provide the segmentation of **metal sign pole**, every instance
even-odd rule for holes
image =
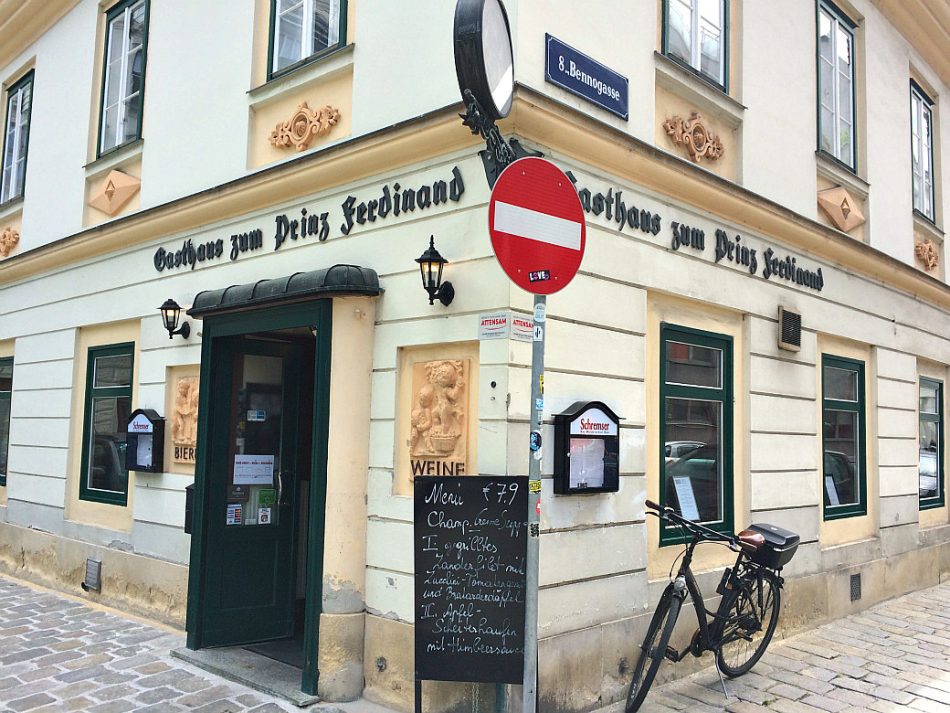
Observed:
[[[544,342],[546,323],[546,295],[534,295],[534,334],[532,355],[529,460],[528,535],[527,540],[524,675],[522,713],[535,713],[537,698],[538,662],[538,602],[541,480],[544,352]]]

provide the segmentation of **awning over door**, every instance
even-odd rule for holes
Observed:
[[[209,316],[339,296],[377,296],[382,293],[377,274],[374,270],[354,265],[339,264],[328,268],[307,272],[299,272],[282,278],[270,279],[214,290],[208,290],[198,293],[188,314],[194,318],[200,319]]]

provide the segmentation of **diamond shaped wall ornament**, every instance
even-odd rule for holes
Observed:
[[[141,183],[139,179],[113,169],[89,200],[89,205],[96,209],[109,215],[114,215],[133,197],[139,192]]]
[[[858,204],[844,187],[839,186],[834,188],[818,191],[818,203],[831,220],[835,227],[844,232],[849,232],[865,222],[865,218]]]
[[[724,148],[718,136],[711,133],[704,123],[701,114],[693,112],[689,120],[685,120],[677,115],[666,120],[663,125],[664,130],[674,143],[685,147],[692,161],[698,163],[704,158],[714,161],[719,159],[724,154]]]
[[[18,231],[9,226],[0,231],[0,256],[5,257],[9,256],[18,243],[20,236]]]
[[[279,148],[288,148],[292,146],[299,152],[306,150],[313,142],[315,138],[328,134],[333,127],[337,124],[341,116],[339,110],[329,105],[315,111],[309,108],[307,102],[302,102],[289,120],[279,122],[269,136],[270,143]]]

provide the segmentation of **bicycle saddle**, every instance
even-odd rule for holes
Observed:
[[[750,553],[754,553],[764,546],[766,541],[764,536],[755,530],[747,529],[738,533],[737,538],[740,546]]]

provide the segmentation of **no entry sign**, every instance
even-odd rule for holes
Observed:
[[[553,294],[567,285],[574,278],[583,257],[586,241],[586,228],[583,209],[573,184],[562,171],[549,161],[529,156],[516,161],[507,167],[499,177],[492,191],[489,208],[489,230],[496,257],[509,278],[524,290],[537,295]]]

